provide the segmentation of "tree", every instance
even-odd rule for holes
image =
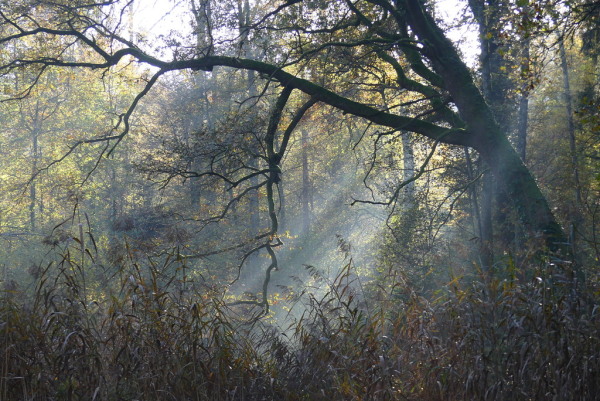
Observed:
[[[207,175],[233,187],[258,177],[262,180],[252,188],[264,188],[267,199],[270,229],[257,235],[267,241],[258,247],[271,253],[278,230],[274,188],[281,179],[280,165],[292,132],[306,110],[317,102],[378,125],[422,135],[437,143],[469,147],[477,151],[493,173],[506,196],[513,200],[517,213],[527,232],[534,236],[543,236],[550,248],[556,250],[565,237],[540,189],[512,146],[456,49],[432,17],[428,5],[419,0],[310,2],[294,1],[262,5],[256,10],[265,10],[240,31],[226,30],[230,21],[225,17],[220,38],[215,37],[210,52],[172,40],[166,50],[174,58],[164,58],[119,35],[119,26],[106,17],[109,12],[118,14],[127,4],[115,0],[99,3],[28,2],[22,8],[3,5],[0,10],[1,42],[6,47],[33,38],[52,40],[53,46],[42,52],[33,49],[20,57],[6,60],[0,68],[0,73],[6,76],[25,68],[41,75],[54,68],[103,69],[109,74],[125,63],[139,63],[150,68],[143,88],[119,114],[115,124],[106,135],[92,137],[72,144],[72,149],[92,143],[105,142],[110,150],[130,132],[132,115],[159,80],[169,72],[186,70],[209,71],[221,66],[258,73],[269,90],[278,86],[279,96],[270,109],[270,121],[261,142],[266,154],[257,158],[259,164],[246,166],[233,178],[211,171]],[[364,79],[369,73],[365,66],[392,68],[397,76],[397,86],[381,87],[384,92],[409,92],[412,97],[397,98],[402,103],[384,106],[368,98]],[[238,57],[241,42],[251,34],[272,36],[256,54]],[[403,115],[395,112],[404,102],[428,105],[419,115]],[[282,128],[282,111],[297,109],[293,119]],[[368,202],[389,205],[398,200],[398,190],[387,199]],[[64,51],[74,45],[86,50],[71,56]],[[35,16],[38,9],[52,17],[41,20]],[[299,106],[289,99],[297,99],[296,92],[305,94]],[[306,74],[320,63],[323,67],[315,74]],[[227,15],[228,3],[220,9]],[[284,37],[286,44],[274,39]]]

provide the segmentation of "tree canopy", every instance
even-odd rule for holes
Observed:
[[[401,2],[288,2],[256,6],[251,11],[248,4],[229,4],[214,12],[247,14],[236,31],[226,17],[218,21],[209,13],[199,17],[196,30],[204,29],[209,41],[191,48],[174,40],[165,51],[169,56],[163,57],[144,50],[142,46],[122,37],[122,20],[130,4],[121,2],[68,4],[39,2],[25,3],[2,12],[3,45],[23,49],[15,58],[8,58],[2,70],[5,77],[27,68],[35,78],[54,68],[83,68],[107,71],[125,63],[135,63],[149,67],[144,87],[139,91],[126,109],[119,113],[118,121],[105,135],[88,138],[73,146],[95,142],[119,142],[130,130],[130,120],[138,104],[164,74],[174,71],[189,70],[212,71],[216,66],[254,71],[271,87],[275,83],[284,89],[273,114],[271,130],[278,130],[278,114],[286,105],[291,89],[301,91],[315,101],[394,130],[410,131],[443,143],[470,147],[478,151],[510,197],[528,230],[541,233],[559,241],[564,236],[536,184],[509,143],[477,86],[473,75],[431,15],[432,8],[416,0]],[[388,105],[363,101],[364,83],[352,84],[352,76],[377,75],[362,63],[353,60],[370,61],[375,69],[382,69],[385,76],[376,78],[389,80],[372,89],[383,93],[404,92],[403,97],[410,102],[426,105],[420,115],[413,115],[399,104]],[[286,149],[283,145],[277,155],[272,148],[267,169],[275,170]],[[318,62],[328,63],[324,70],[314,72],[318,82],[303,77]],[[283,52],[275,50],[279,44],[271,36],[275,33],[289,40],[289,45]],[[250,38],[268,43],[268,49],[251,48]],[[18,45],[35,39],[44,44],[43,48]],[[122,16],[116,21],[108,17],[115,13]]]

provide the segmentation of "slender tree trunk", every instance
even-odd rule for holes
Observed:
[[[413,179],[415,172],[415,164],[414,151],[412,143],[412,135],[408,132],[403,132],[401,136],[403,156],[403,165],[404,175],[403,180],[406,181]],[[404,203],[405,205],[405,209],[409,211],[413,209],[416,205],[415,192],[415,182],[413,181],[404,187],[405,195]]]
[[[524,163],[526,161],[527,149],[527,139],[528,121],[529,107],[530,77],[531,62],[530,55],[530,40],[528,37],[524,39],[522,47],[523,52],[521,62],[521,74],[523,81],[520,95],[519,104],[517,134],[517,151]]]
[[[493,114],[502,127],[508,118],[497,118],[503,111],[503,106],[502,89],[498,77],[501,76],[502,58],[499,53],[497,25],[500,12],[498,2],[494,0],[486,2],[470,0],[469,5],[479,25],[480,48],[481,50],[480,59],[482,87],[482,93],[485,100],[492,110],[497,111]],[[493,207],[496,196],[493,173],[489,171],[482,175],[479,233],[479,256],[482,269],[490,271],[494,258],[494,218]],[[498,206],[504,207],[500,205],[502,199],[497,199]]]
[[[516,138],[516,150],[524,164],[527,162],[527,138],[529,118],[529,96],[532,83],[530,50],[530,39],[527,35],[522,42],[522,47],[521,64],[520,68],[521,72],[521,90],[519,96],[518,114]],[[518,224],[514,224],[514,232],[515,250],[519,250],[524,236],[522,231]],[[523,9],[524,19],[528,18],[529,9],[526,7]],[[515,252],[515,261],[518,263],[521,257],[520,252]]]
[[[493,201],[495,193],[494,188],[494,179],[491,172],[488,172],[483,175],[482,182],[481,207],[481,224],[480,257],[480,262],[483,269],[491,270],[494,260],[493,226]]]
[[[582,202],[581,185],[579,175],[579,164],[576,139],[576,133],[573,112],[573,103],[572,94],[570,86],[570,81],[568,63],[564,41],[564,36],[559,37],[559,48],[563,81],[565,107],[567,122],[567,129],[570,148],[573,179],[574,183],[574,207],[570,214],[571,225],[570,230],[570,242],[573,255],[577,256],[577,245],[578,239],[576,235],[583,218],[581,213],[582,207]],[[576,274],[580,275],[579,267],[575,265]],[[578,277],[583,281],[583,277]]]
[[[252,57],[252,49],[248,40],[250,19],[250,5],[248,0],[238,0],[237,5],[237,9],[239,40],[239,49],[241,56]],[[253,234],[256,234],[260,228],[261,220],[259,194],[258,190],[248,194],[249,198],[250,228],[254,230]],[[246,70],[246,84],[248,95],[252,98],[257,96],[255,82],[255,72],[251,70]],[[253,169],[258,169],[257,159],[251,155],[248,162],[248,166]],[[256,187],[259,183],[259,177],[252,177],[249,184]]]
[[[492,244],[488,239],[492,237],[492,190],[493,182],[490,177],[492,175],[488,173],[482,177],[481,202],[481,207],[480,205],[476,187],[471,185],[470,194],[470,198],[473,212],[473,225],[479,238],[479,247],[478,254],[480,264],[484,270],[490,270],[493,263],[493,251]],[[473,163],[468,148],[464,149],[469,182],[475,179]]]
[[[121,215],[122,211],[119,207],[118,199],[119,199],[118,193],[120,189],[118,185],[118,179],[116,171],[116,167],[112,161],[110,164],[110,178],[111,176],[110,185],[110,195],[112,207],[111,208],[110,221],[115,228],[117,220]],[[112,157],[114,162],[114,156],[110,156]]]
[[[578,158],[576,142],[575,127],[573,115],[573,103],[570,82],[568,65],[565,47],[562,36],[559,40],[559,49],[561,62],[561,66],[563,78],[563,91],[565,104],[568,136],[570,148],[572,167],[572,171],[574,183],[574,193],[576,212],[577,214],[580,209],[582,199],[581,194],[581,187],[579,177]]]
[[[476,187],[472,184],[469,193],[472,211],[471,215],[473,228],[477,235],[481,238],[482,232],[481,216],[478,197],[478,193]],[[465,157],[467,170],[467,179],[472,183],[475,179],[475,173],[471,156],[468,148],[466,147],[462,150],[464,150]]]
[[[519,104],[518,126],[517,135],[517,151],[521,158],[523,162],[526,162],[527,150],[527,134],[528,124],[529,102],[529,93],[523,93],[520,95]]]
[[[302,204],[302,235],[305,236],[309,233],[311,224],[311,218],[310,207],[312,203],[312,191],[309,174],[308,149],[308,142],[309,138],[307,129],[302,129],[301,134],[302,160],[302,196],[301,200]]]
[[[32,179],[30,185],[30,203],[29,207],[30,219],[30,227],[33,232],[36,229],[38,224],[38,217],[36,211],[38,205],[42,202],[38,199],[37,182],[38,166],[40,158],[39,139],[42,128],[42,118],[40,110],[40,101],[38,100],[35,105],[34,115],[32,117],[31,148],[32,164],[31,166],[32,170]]]
[[[194,78],[194,85],[196,89],[197,99],[202,104],[201,111],[192,121],[188,135],[192,134],[197,130],[203,129],[208,130],[214,129],[214,118],[215,112],[211,92],[215,91],[217,80],[217,71],[210,72],[196,72]],[[211,30],[212,16],[212,6],[210,0],[192,0],[190,5],[196,26],[196,51],[200,54],[210,54],[212,51],[212,34]],[[199,207],[202,202],[202,197],[205,196],[204,202],[211,206],[216,200],[214,191],[209,188],[202,189],[200,180],[194,177],[189,180],[190,190],[191,205],[195,208]],[[202,171],[208,167],[205,161],[201,160],[193,154],[192,171]]]
[[[36,228],[36,216],[37,196],[36,179],[32,179],[30,186],[30,204],[29,208],[30,218],[30,227],[33,232]],[[39,156],[38,143],[38,138],[39,132],[37,128],[37,121],[33,122],[36,126],[32,134],[32,177],[36,176],[38,168],[38,160]]]

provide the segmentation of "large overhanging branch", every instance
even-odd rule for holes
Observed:
[[[471,137],[464,129],[450,129],[431,123],[410,117],[402,116],[382,111],[362,103],[351,100],[308,80],[300,78],[273,65],[259,61],[222,56],[209,56],[193,60],[173,62],[178,65],[172,69],[181,69],[188,68],[209,71],[218,66],[225,66],[240,69],[253,70],[266,75],[270,78],[276,80],[286,87],[297,89],[315,98],[319,101],[334,107],[343,112],[360,117],[377,124],[400,130],[410,131],[447,144],[466,146],[472,146]]]
[[[376,124],[413,132],[449,144],[465,146],[473,146],[472,136],[463,130],[454,130],[449,136],[447,128],[428,122],[410,117],[397,115],[383,111],[340,95],[308,80],[300,78],[275,65],[250,59],[222,56],[209,56],[186,60],[164,61],[147,54],[134,46],[128,46],[111,53],[103,49],[99,43],[77,30],[66,30],[43,28],[38,28],[31,30],[20,29],[17,33],[0,39],[0,43],[7,44],[24,38],[45,35],[75,39],[102,59],[97,61],[84,60],[67,61],[61,57],[48,57],[20,58],[0,67],[0,73],[6,73],[13,69],[31,66],[52,66],[78,68],[105,69],[115,66],[128,57],[132,57],[139,62],[158,68],[161,73],[188,69],[209,71],[220,66],[246,70],[253,70],[281,83],[283,86],[299,90],[324,103],[334,107],[345,113],[364,118]]]
[[[30,64],[43,64],[55,66],[70,67],[105,68],[115,65],[123,58],[127,56],[133,56],[141,62],[160,68],[161,72],[183,70],[187,69],[211,71],[215,67],[222,66],[255,71],[266,75],[271,79],[276,80],[286,87],[297,89],[343,112],[360,117],[377,124],[400,130],[410,131],[444,143],[463,146],[473,146],[472,137],[463,129],[453,129],[449,136],[449,129],[428,122],[413,118],[389,113],[339,95],[332,91],[310,81],[298,77],[281,69],[274,65],[254,60],[223,56],[208,56],[197,59],[165,62],[147,55],[136,49],[123,49],[118,51],[104,63],[67,62],[48,59],[41,60],[21,61]]]

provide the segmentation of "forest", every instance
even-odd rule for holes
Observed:
[[[589,0],[0,0],[0,400],[597,400],[600,389],[600,1]]]

